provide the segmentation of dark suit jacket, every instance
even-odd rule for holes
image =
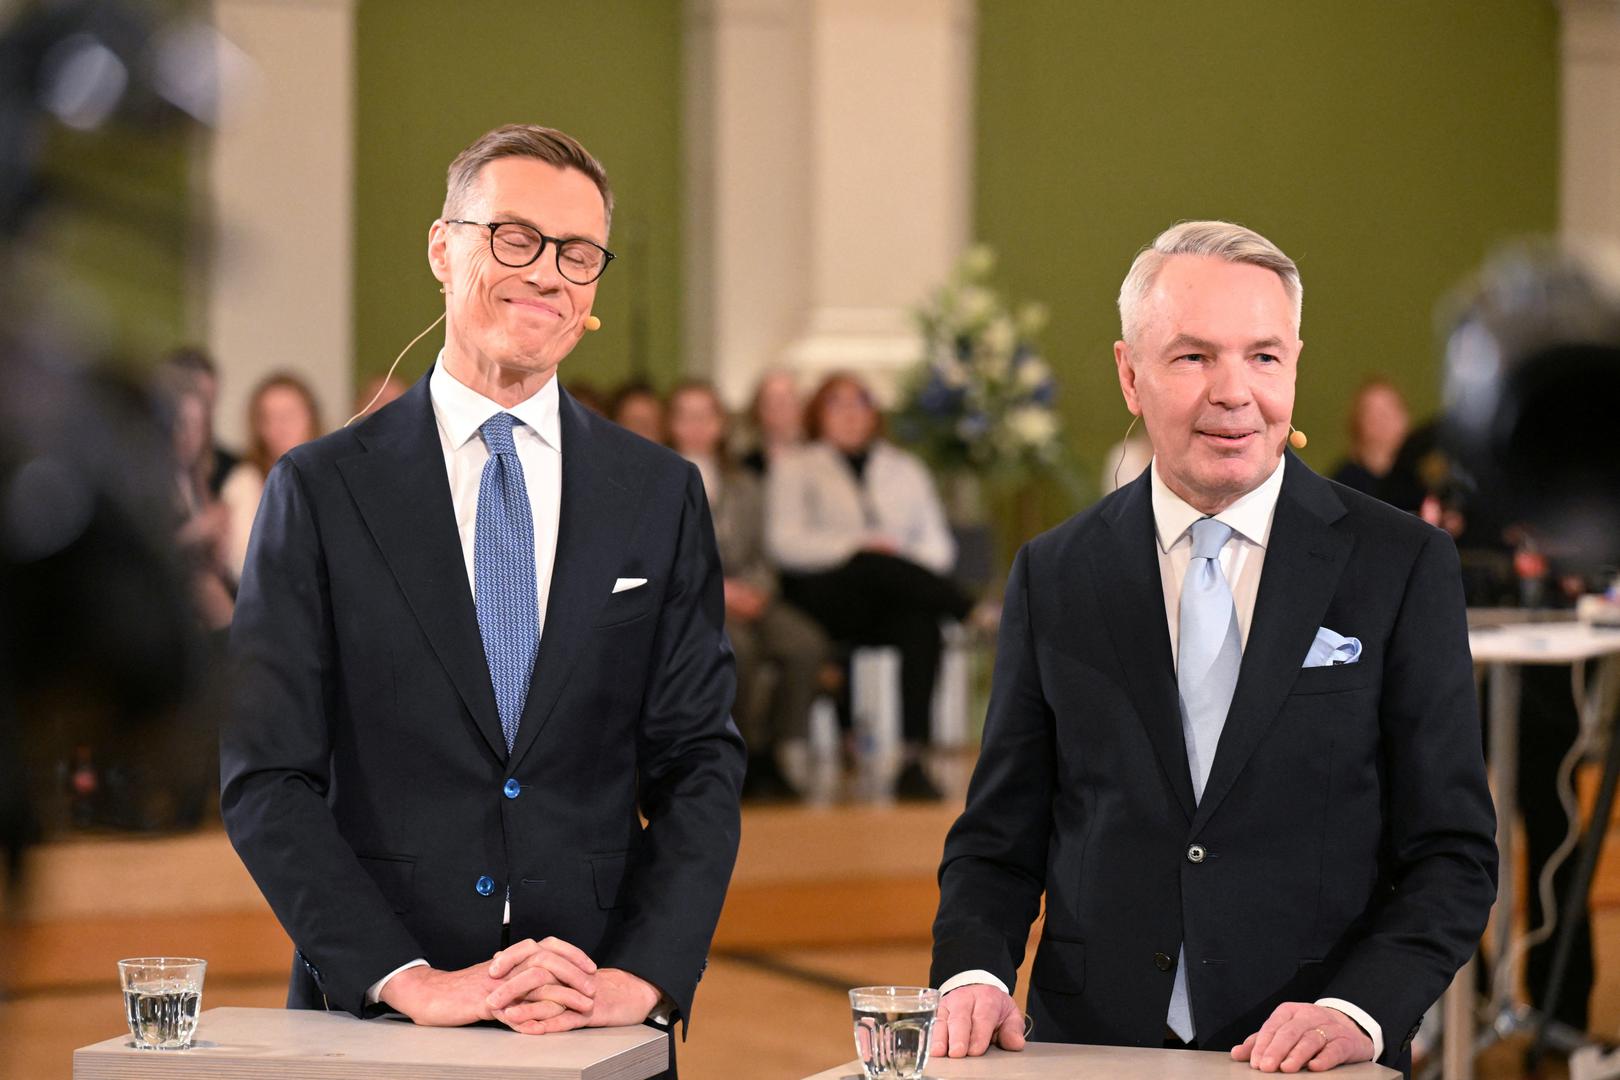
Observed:
[[[1386,1064],[1400,1062],[1420,1018],[1475,947],[1495,895],[1494,813],[1486,784],[1457,555],[1442,531],[1313,474],[1289,454],[1240,675],[1202,802],[1194,803],[1163,601],[1148,474],[1024,547],[1009,578],[983,749],[963,812],[945,845],[933,962],[934,984],[964,970],[985,968],[1011,986],[1045,890],[1045,920],[1031,975],[1028,1009],[1043,1040],[1146,1046],[1161,1045],[1178,948],[1184,941],[1197,1045],[1225,1050],[1250,1035],[1282,1001],[1338,997],[1365,1009],[1383,1028]],[[1317,629],[1323,626],[1360,639],[1364,650],[1354,665],[1301,669]]]
[[[299,951],[288,1004],[362,1012],[365,989],[416,956],[446,970],[486,960],[501,946],[503,898],[510,892],[512,940],[555,935],[658,986],[687,1018],[738,847],[743,747],[729,716],[734,690],[733,661],[723,635],[722,581],[703,487],[697,470],[673,454],[598,418],[561,393],[562,489],[558,546],[542,640],[514,751],[506,754],[452,507],[425,375],[405,396],[361,423],[294,450],[271,471],[255,525],[231,637],[239,674],[222,747],[222,810],[231,840]],[[618,577],[643,577],[647,585],[613,594]]]

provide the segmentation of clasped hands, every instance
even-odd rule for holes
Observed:
[[[1248,1061],[1254,1069],[1265,1072],[1325,1071],[1342,1064],[1372,1060],[1372,1039],[1345,1014],[1324,1006],[1292,1002],[1279,1005],[1261,1028],[1230,1052],[1235,1061]],[[1006,1050],[1021,1050],[1025,1044],[1024,1018],[1013,997],[993,985],[978,984],[959,987],[943,997],[938,1008],[930,1051],[933,1055],[957,1057],[982,1055],[993,1042]]]
[[[657,987],[622,969],[598,967],[582,949],[552,936],[540,941],[525,939],[497,953],[491,960],[450,972],[421,966],[399,972],[383,987],[382,1002],[423,1026],[458,1026],[494,1019],[523,1034],[547,1034],[580,1028],[634,1025],[647,1019],[662,997]]]

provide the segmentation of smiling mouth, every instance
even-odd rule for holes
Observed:
[[[1199,433],[1210,438],[1232,443],[1241,442],[1256,434],[1254,431],[1232,432],[1203,431]]]
[[[507,298],[505,302],[536,313],[549,315],[556,318],[562,318],[562,313],[554,307],[541,301],[516,298]]]

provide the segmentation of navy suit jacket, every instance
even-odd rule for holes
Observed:
[[[1338,996],[1367,1011],[1383,1028],[1386,1064],[1401,1064],[1422,1014],[1474,950],[1495,896],[1494,812],[1486,783],[1458,560],[1448,536],[1419,520],[1317,476],[1289,453],[1238,683],[1202,800],[1194,803],[1162,593],[1148,474],[1023,548],[1009,579],[983,748],[964,811],[945,842],[935,934],[933,984],[964,970],[985,968],[1011,986],[1045,892],[1045,917],[1032,969],[1028,1008],[1042,1040],[1161,1046],[1178,948],[1184,944],[1197,1045],[1226,1050],[1257,1030],[1278,1003]],[[1324,626],[1363,642],[1359,663],[1301,669],[1317,630]]]
[[[729,715],[734,692],[733,659],[724,638],[722,580],[704,490],[697,470],[674,454],[601,419],[561,393],[562,488],[557,552],[542,640],[513,752],[506,751],[454,518],[426,375],[406,394],[362,423],[291,451],[267,477],[231,632],[237,677],[222,746],[222,811],[230,838],[298,950],[288,1004],[363,1012],[366,988],[413,957],[450,970],[486,960],[501,947],[503,899],[510,893],[512,940],[553,935],[581,947],[600,965],[624,968],[662,989],[687,1019],[738,848],[743,745]],[[640,588],[613,593],[619,577],[648,579]]]

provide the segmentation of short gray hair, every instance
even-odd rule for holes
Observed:
[[[1122,284],[1118,299],[1122,338],[1129,343],[1135,341],[1142,328],[1139,310],[1167,259],[1178,254],[1216,257],[1229,262],[1255,265],[1276,272],[1293,307],[1296,334],[1301,320],[1303,288],[1297,265],[1272,242],[1251,229],[1224,220],[1182,221],[1167,229],[1139,252]]]

